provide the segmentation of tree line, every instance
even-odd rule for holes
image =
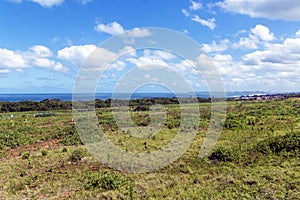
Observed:
[[[64,110],[72,110],[72,101],[64,101],[57,99],[46,99],[41,101],[30,101],[26,100],[17,102],[0,102],[0,113],[9,112],[16,112],[37,111],[41,111]],[[145,107],[157,104],[163,104],[161,105],[172,104],[179,104],[178,98],[175,97],[171,98],[145,98],[141,99],[121,100],[122,99],[115,100],[109,99],[105,100],[97,99],[94,101],[80,101],[80,103],[87,105],[95,105],[95,108],[107,108],[112,106],[123,106],[127,105],[132,106],[145,106]],[[180,99],[180,103],[187,103],[194,102],[195,99],[189,98]],[[198,102],[210,102],[210,98],[198,98]]]

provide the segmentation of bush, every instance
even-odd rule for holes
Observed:
[[[112,173],[103,173],[103,174],[96,172],[88,172],[84,177],[83,181],[85,189],[89,189],[100,188],[107,190],[114,190],[119,188],[125,184],[126,182],[124,178],[121,175]]]
[[[55,114],[53,113],[37,113],[33,115],[35,116],[33,117],[46,117],[55,116]]]
[[[24,152],[22,155],[22,159],[28,159],[30,156],[30,152]]]
[[[47,150],[42,150],[41,152],[42,156],[46,156],[48,154]]]
[[[32,143],[34,140],[34,139],[27,136],[23,133],[19,131],[14,131],[8,130],[10,131],[4,130],[0,128],[0,146],[14,147],[16,146],[28,144]]]
[[[69,160],[73,162],[76,162],[82,159],[86,154],[86,152],[82,149],[77,149],[73,151],[69,156]]]
[[[76,132],[74,133],[73,133],[69,135],[68,135],[62,140],[59,142],[67,146],[78,145],[83,145],[83,142],[82,142],[80,137],[78,133]]]
[[[262,140],[263,141],[258,142],[254,149],[264,154],[273,153],[280,154],[278,153],[285,152],[293,152],[300,151],[300,132],[293,132],[285,135],[281,136],[274,137]]]
[[[77,145],[81,145],[84,143],[81,140],[79,135],[75,127],[76,126],[72,126],[70,127],[65,128],[59,136],[60,137],[65,137],[59,142],[67,146]]]
[[[212,153],[207,157],[211,160],[225,161],[224,162],[228,161],[230,162],[234,160],[234,158],[233,154],[231,150],[227,149],[224,147],[221,146],[219,147],[212,152]]]

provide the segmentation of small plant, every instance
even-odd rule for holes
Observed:
[[[230,162],[234,160],[234,157],[232,151],[224,147],[221,146],[219,147],[211,153],[211,154],[207,157],[211,160],[225,161],[224,162],[228,161]]]
[[[65,128],[61,134],[63,137],[64,135],[64,139],[63,139],[59,142],[67,146],[77,145],[81,145],[83,144],[77,131],[75,127],[76,126],[73,126]]]
[[[22,155],[22,159],[28,159],[30,156],[30,152],[24,152]]]
[[[255,147],[256,150],[264,154],[272,153],[276,153],[277,154],[283,152],[291,152],[300,151],[300,132],[293,132],[282,136],[272,137],[266,139],[259,142],[258,143]]]
[[[76,162],[82,159],[86,154],[86,152],[82,149],[77,149],[73,151],[69,156],[69,160],[72,162]]]
[[[41,152],[42,156],[46,156],[48,153],[48,151],[46,150],[42,150]]]
[[[121,175],[113,173],[104,173],[102,174],[98,172],[89,172],[84,176],[84,180],[83,181],[85,189],[89,189],[100,188],[107,190],[114,190],[119,188],[125,184],[126,182],[124,178]]]
[[[67,150],[65,147],[64,147],[62,150],[63,153],[68,151]]]

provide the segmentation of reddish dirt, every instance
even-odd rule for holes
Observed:
[[[22,147],[17,147],[10,149],[9,155],[13,157],[15,157],[19,156],[22,151],[33,151],[39,149],[47,149],[59,146],[58,141],[57,139],[51,139],[53,140],[43,141],[39,141],[31,145],[21,146]]]

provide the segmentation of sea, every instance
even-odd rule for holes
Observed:
[[[132,99],[155,98],[173,98],[171,97],[184,98],[192,97],[196,96],[202,98],[211,98],[209,92],[196,92],[195,95],[190,95],[193,93],[183,93],[179,94],[169,93],[141,93],[125,94],[119,93],[121,94],[103,93],[96,93],[94,99],[99,99],[104,100],[112,98],[117,99]],[[73,97],[73,93],[29,93],[23,94],[19,93],[17,94],[0,94],[0,102],[13,102],[26,101],[24,100],[30,101],[34,101],[38,102],[47,99],[57,99],[63,101],[72,101]],[[268,94],[263,92],[250,92],[244,91],[246,92],[226,92],[226,98],[235,97],[246,96],[259,95]],[[82,95],[82,100],[93,100],[91,99],[86,99],[86,95]],[[81,98],[77,96],[77,100]]]

